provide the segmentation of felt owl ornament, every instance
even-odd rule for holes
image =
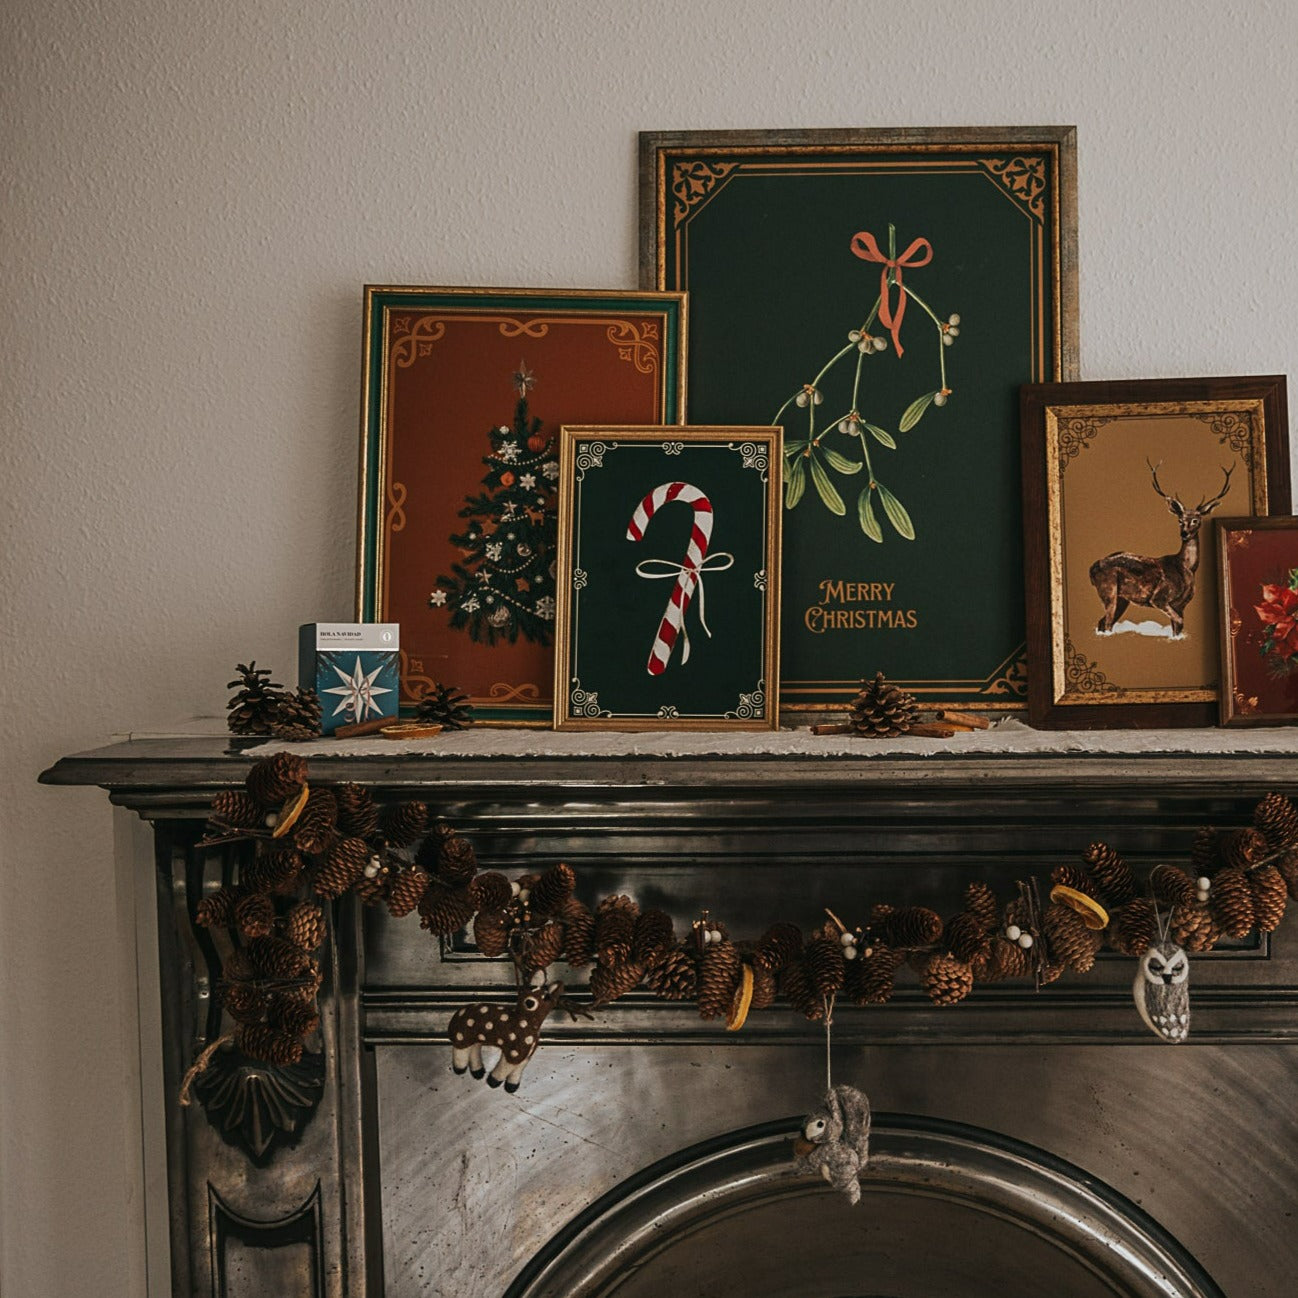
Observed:
[[[869,1101],[861,1092],[847,1085],[835,1085],[828,1090],[821,1107],[807,1116],[793,1147],[797,1161],[804,1170],[818,1171],[832,1187],[844,1193],[852,1204],[858,1203],[861,1196],[859,1174],[867,1162],[871,1115]]]
[[[1133,986],[1135,1004],[1146,1026],[1163,1041],[1175,1044],[1184,1043],[1188,1037],[1190,1020],[1189,989],[1189,960],[1184,949],[1164,937],[1149,947],[1140,960]]]

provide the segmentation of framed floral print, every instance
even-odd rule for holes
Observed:
[[[1216,523],[1221,611],[1223,686],[1220,699],[1221,725],[1272,725],[1298,722],[1298,517],[1287,516],[1263,518],[1223,518]]]
[[[367,287],[365,293],[357,601],[358,620],[401,624],[401,703],[411,705],[436,681],[465,691],[478,721],[548,725],[552,710],[558,459],[558,430],[564,422],[676,423],[684,418],[686,302],[680,293],[566,290]]]
[[[1282,376],[1028,385],[1021,394],[1030,720],[1039,727],[1072,729],[1206,725],[1216,721],[1222,683],[1213,529],[1220,514],[1289,512],[1289,484],[1286,384]]]
[[[781,432],[769,427],[626,427],[564,426],[560,446],[559,580],[554,725],[559,730],[775,729],[778,725],[778,642]]]

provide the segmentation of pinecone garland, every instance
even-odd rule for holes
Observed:
[[[473,908],[465,890],[450,890],[434,882],[425,892],[418,903],[418,910],[421,917],[421,927],[435,936],[444,937],[451,936],[466,926],[473,915]]]
[[[420,698],[416,714],[417,719],[422,722],[442,725],[445,730],[452,731],[464,729],[473,724],[472,709],[468,702],[468,696],[451,687],[436,682]]]
[[[432,856],[432,873],[439,881],[452,888],[465,887],[477,873],[476,853],[470,840],[464,836],[452,832],[428,837],[416,858],[426,869]],[[433,850],[425,851],[431,844]]]
[[[1267,854],[1267,840],[1263,831],[1250,827],[1236,829],[1227,834],[1221,844],[1221,852],[1227,866],[1243,870],[1249,870]]]
[[[241,935],[247,939],[263,937],[270,933],[275,919],[274,904],[267,895],[259,893],[253,893],[240,898],[234,909],[235,924]]]
[[[965,998],[973,988],[974,978],[969,965],[945,953],[935,952],[928,954],[923,960],[919,971],[921,983],[933,1003],[940,1006],[952,1005]]]
[[[300,851],[309,854],[318,854],[328,851],[338,838],[336,829],[337,817],[337,806],[333,793],[328,789],[318,786],[310,789],[306,804],[290,831],[293,843]],[[346,841],[359,842],[363,840],[352,839]]]
[[[212,928],[222,927],[229,928],[234,924],[235,906],[243,894],[242,891],[227,887],[222,887],[200,899],[196,907],[195,916],[195,923],[200,926]]]
[[[300,790],[307,777],[307,763],[301,756],[285,752],[279,752],[256,762],[249,771],[245,779],[245,785],[248,792],[262,807],[278,811],[285,801]]]
[[[226,983],[221,989],[221,998],[225,1009],[236,1022],[243,1024],[260,1022],[266,1015],[270,1001],[261,989],[249,982]]]
[[[481,955],[492,958],[502,955],[507,950],[510,925],[506,915],[499,911],[479,911],[473,922],[474,942]]]
[[[380,830],[391,847],[408,847],[424,835],[428,821],[428,809],[422,801],[409,801],[388,805],[381,810],[379,820]]]
[[[354,783],[345,783],[334,787],[334,792],[337,808],[337,827],[344,836],[368,838],[377,832],[379,821],[379,809],[368,790],[362,786]]]
[[[209,824],[218,829],[233,830],[252,830],[264,828],[264,811],[255,799],[243,789],[221,791],[214,796],[208,815]]]
[[[390,914],[395,918],[403,918],[413,912],[432,881],[427,872],[417,865],[412,865],[390,877],[387,898],[387,906]]]
[[[572,895],[576,884],[575,871],[566,863],[557,863],[545,871],[530,890],[529,907],[535,914],[544,915],[555,914]]]
[[[737,947],[730,941],[725,940],[707,945],[699,962],[697,999],[700,1018],[710,1020],[728,1016],[741,975],[741,960]]]
[[[323,944],[327,932],[326,919],[323,909],[313,902],[304,900],[295,904],[285,916],[283,928],[285,938],[294,945],[305,952],[313,952]]]
[[[362,903],[367,906],[376,905],[387,900],[393,872],[392,866],[376,854],[371,857],[362,875],[356,882],[353,890]]]
[[[565,902],[559,913],[565,929],[565,962],[574,969],[585,968],[594,959],[596,922],[594,916],[586,905],[574,897]]]
[[[283,894],[293,891],[305,863],[301,853],[291,846],[276,848],[263,843],[256,856],[241,873],[241,880],[250,891]]]
[[[497,872],[478,873],[469,883],[467,889],[470,900],[477,910],[501,911],[508,905],[513,895],[511,885],[505,876]]]
[[[317,871],[313,885],[316,895],[326,899],[335,899],[352,887],[363,875],[371,855],[370,849],[363,839],[353,837],[338,840],[330,849]]]
[[[873,947],[870,955],[861,954],[847,965],[844,993],[852,1003],[860,1006],[885,1004],[891,997],[895,987],[895,975],[904,962],[904,954],[880,944]]]
[[[241,1052],[248,1057],[279,1067],[284,1067],[300,1062],[304,1047],[301,1041],[267,1025],[257,1024],[244,1024],[236,1031],[236,1045]]]
[[[1281,873],[1273,866],[1264,866],[1253,871],[1247,876],[1252,890],[1256,925],[1261,932],[1268,933],[1275,931],[1283,918],[1288,900],[1287,886]]]
[[[925,907],[909,907],[895,908],[882,904],[873,906],[871,913],[870,928],[883,944],[898,950],[908,950],[930,945],[939,939],[943,927],[941,917],[934,911]]]
[[[1159,865],[1151,872],[1150,883],[1155,899],[1164,907],[1193,904],[1197,898],[1197,889],[1196,880],[1180,868],[1169,865]]]
[[[809,943],[803,953],[809,981],[816,993],[823,997],[834,997],[844,985],[846,963],[841,943],[822,935],[815,938]]]
[[[887,682],[882,672],[878,672],[872,681],[862,680],[860,691],[850,704],[849,725],[856,734],[871,737],[893,737],[905,734],[915,725],[918,717],[918,707],[914,696]]]
[[[272,1003],[269,1016],[273,1026],[286,1036],[300,1041],[319,1027],[320,1018],[318,1011],[312,1004],[296,998],[277,996]]]
[[[634,989],[645,975],[644,967],[628,959],[615,965],[596,965],[590,974],[589,987],[592,998],[592,1007],[597,1008],[603,1007]]]
[[[792,1008],[811,1021],[818,1021],[824,1018],[825,1004],[813,987],[804,961],[800,958],[786,965],[778,976],[779,991]]]
[[[647,986],[661,999],[676,1002],[695,998],[698,983],[695,959],[688,950],[678,947],[671,951],[656,965],[648,970],[646,977]]]
[[[941,942],[952,956],[966,964],[986,957],[990,950],[990,927],[971,912],[965,910],[948,921],[942,933]]]
[[[600,964],[611,966],[630,960],[633,946],[635,922],[639,914],[638,904],[629,896],[615,895],[603,899],[597,908],[594,934],[596,958]]]
[[[753,960],[754,968],[772,973],[778,973],[801,955],[803,944],[802,930],[792,923],[780,922],[769,927],[758,942]]]
[[[1245,937],[1255,925],[1253,896],[1247,875],[1239,868],[1225,867],[1213,877],[1209,903],[1214,919],[1226,935],[1233,938]]]
[[[970,968],[977,982],[991,983],[1011,979],[1027,977],[1032,971],[1032,962],[1029,953],[1017,944],[997,935],[992,938],[990,953],[985,960],[975,962]]]
[[[322,707],[314,689],[299,689],[292,693],[285,693],[275,698],[270,709],[269,724],[271,732],[275,737],[292,742],[297,742],[320,738],[322,733],[321,723]]]
[[[648,968],[654,966],[674,948],[676,943],[673,923],[670,916],[660,909],[650,909],[641,913],[635,923],[632,942],[632,959]]]
[[[1169,931],[1172,938],[1189,953],[1200,953],[1210,951],[1221,938],[1221,931],[1207,905],[1197,903],[1177,906],[1172,910]]]
[[[563,925],[555,920],[549,920],[540,927],[529,932],[522,943],[521,958],[524,971],[529,975],[538,970],[546,969],[561,958],[565,947],[565,934]]]
[[[235,666],[239,677],[227,683],[227,689],[237,689],[237,693],[227,703],[227,726],[233,734],[270,734],[270,717],[274,703],[282,688],[271,680],[271,672],[266,669],[257,669],[255,661]]]
[[[265,936],[251,940],[246,948],[254,969],[263,978],[278,982],[296,981],[302,978],[310,963],[307,955],[301,948],[282,938],[271,936]]]
[[[972,881],[965,888],[965,911],[979,924],[983,931],[989,933],[999,927],[1000,911],[994,891],[985,882]]]
[[[1054,884],[1070,888],[1098,901],[1099,897],[1099,890],[1089,871],[1082,866],[1071,862],[1058,864],[1051,872],[1051,879]]]
[[[1270,853],[1281,853],[1298,845],[1298,810],[1289,798],[1276,792],[1270,792],[1260,801],[1254,811],[1253,819],[1255,827],[1264,833]]]
[[[1133,873],[1115,850],[1106,844],[1097,842],[1090,845],[1084,854],[1084,861],[1107,908],[1111,910],[1123,906],[1137,897],[1137,891]]]
[[[1190,854],[1190,871],[1196,878],[1212,874],[1220,861],[1217,829],[1210,826],[1203,826],[1196,830]]]
[[[1124,954],[1135,957],[1142,956],[1155,941],[1157,936],[1157,920],[1154,903],[1146,898],[1137,898],[1111,912],[1110,923],[1106,931],[1110,946]]]
[[[1050,964],[1068,968],[1080,973],[1086,973],[1092,968],[1103,942],[1101,933],[1087,927],[1081,916],[1070,907],[1057,903],[1052,903],[1046,907],[1042,920],[1042,928],[1048,951]]]
[[[770,1007],[774,1003],[777,992],[777,982],[776,975],[768,970],[753,968],[753,986],[750,1007],[750,1012],[762,1010]]]

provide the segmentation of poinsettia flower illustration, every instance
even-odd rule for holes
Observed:
[[[1264,625],[1270,628],[1273,650],[1287,657],[1298,655],[1298,591],[1276,585],[1264,584],[1261,591],[1263,602],[1254,606],[1256,614]]]

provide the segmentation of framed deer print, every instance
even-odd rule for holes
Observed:
[[[1216,721],[1222,684],[1213,529],[1218,515],[1287,513],[1290,504],[1286,385],[1283,376],[1028,385],[1021,394],[1030,720],[1036,726],[1071,729],[1205,725]]]
[[[357,619],[401,623],[400,686],[402,704],[412,704],[437,681],[465,691],[480,723],[549,725],[554,661],[558,432],[563,422],[675,423],[684,419],[685,305],[683,295],[617,291],[371,287],[365,290]]]
[[[781,430],[768,427],[625,427],[567,425],[561,430],[557,637],[554,725],[559,730],[772,730],[778,727],[778,642]]]
[[[1023,711],[1027,696],[1016,393],[1023,383],[1076,378],[1076,129],[1045,127],[644,132],[640,138],[640,237],[642,286],[690,293],[690,415],[698,423],[781,425],[785,432],[781,707],[787,719],[846,709],[865,674],[879,670],[927,704],[971,705],[983,710]],[[977,616],[955,593],[977,589]]]
[[[1224,518],[1217,521],[1216,529],[1221,615],[1220,620],[1223,681],[1220,703],[1221,725],[1232,726],[1291,724],[1298,720],[1298,517],[1283,516],[1266,518]]]

